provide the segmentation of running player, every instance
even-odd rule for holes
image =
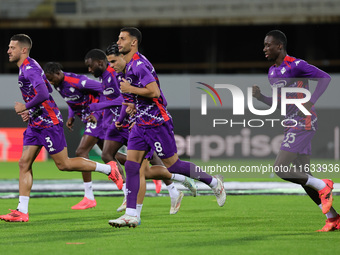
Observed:
[[[102,128],[102,111],[94,112],[90,111],[89,106],[93,103],[98,103],[103,90],[101,83],[97,81],[90,79],[86,76],[62,71],[62,67],[59,63],[49,62],[44,66],[44,70],[46,77],[67,103],[69,107],[69,115],[66,124],[67,128],[72,131],[75,118],[74,117],[76,114],[85,125],[85,129],[79,145],[76,151],[76,156],[79,157],[89,158],[89,153],[96,144],[102,149],[103,147],[104,132]],[[82,172],[85,194],[83,199],[77,204],[71,207],[73,210],[81,210],[96,207],[96,201],[93,194],[91,172]],[[117,183],[118,188],[122,190],[123,180],[121,177]]]
[[[118,42],[119,52],[123,54],[127,65],[119,66],[119,62],[115,62],[115,58],[108,58],[109,62],[116,65],[117,72],[124,71],[125,76],[120,83],[120,88],[123,93],[129,93],[133,95],[136,109],[136,123],[131,130],[129,137],[127,151],[127,160],[125,164],[126,177],[126,187],[129,191],[127,198],[127,205],[126,214],[115,220],[110,220],[109,224],[116,227],[131,226],[135,227],[138,223],[137,218],[136,203],[139,186],[139,171],[144,157],[150,158],[155,150],[162,160],[166,168],[172,173],[178,173],[203,182],[210,186],[215,193],[219,206],[223,206],[226,199],[226,195],[222,181],[205,173],[198,167],[190,162],[181,161],[178,157],[176,143],[174,138],[172,121],[171,117],[166,108],[167,103],[159,85],[159,80],[152,65],[143,55],[138,52],[138,47],[141,41],[141,32],[135,28],[124,28],[120,31]],[[127,112],[131,112],[131,105],[127,108]]]
[[[85,57],[85,63],[88,68],[88,70],[94,77],[99,78],[104,88],[103,95],[107,100],[100,103],[90,105],[90,110],[95,110],[104,109],[104,121],[105,137],[102,156],[103,162],[111,161],[116,153],[123,145],[127,145],[129,134],[128,128],[131,122],[124,112],[124,117],[121,113],[123,99],[121,97],[117,78],[117,74],[112,67],[109,66],[106,55],[102,50],[94,49],[88,52]],[[149,169],[148,167],[145,171],[145,178],[150,179],[162,179],[167,186],[171,199],[171,205],[170,214],[174,214],[178,212],[183,195],[183,193],[177,189],[169,179],[171,178],[180,182],[185,186],[190,189],[194,196],[196,196],[196,187],[192,179],[177,175],[171,175],[167,170],[154,168]],[[123,211],[126,207],[126,199],[124,198],[122,205],[116,211]],[[160,165],[156,158],[150,162],[154,165]],[[120,127],[118,130],[115,125],[115,121],[121,123]],[[125,198],[127,193],[124,183],[123,188]],[[126,162],[119,161],[123,164]]]
[[[317,129],[317,117],[314,106],[318,99],[326,89],[331,80],[330,76],[323,71],[301,59],[298,59],[287,54],[287,40],[285,34],[278,30],[268,32],[264,40],[264,53],[266,58],[275,63],[270,68],[268,74],[269,81],[272,87],[278,87],[278,106],[281,102],[281,88],[285,87],[309,89],[308,80],[317,80],[317,86],[310,99],[304,106],[312,115],[304,115],[294,104],[289,104],[286,108],[285,125],[290,127],[286,127],[284,133],[284,138],[274,164],[274,169],[279,169],[276,172],[279,177],[285,180],[302,185],[306,192],[315,203],[320,207],[327,218],[325,226],[318,231],[327,232],[340,228],[340,217],[332,206],[332,197],[333,181],[326,179],[320,179],[313,177],[309,170],[311,150],[311,141]],[[267,97],[262,94],[258,86],[253,86],[253,96],[268,105],[272,106],[272,97]],[[295,93],[289,93],[289,98],[303,98],[303,94]],[[278,171],[284,167],[290,170],[288,172]],[[295,167],[290,167],[291,163]]]
[[[40,65],[33,59],[29,57],[29,53],[32,47],[32,42],[30,37],[24,34],[18,34],[11,37],[8,51],[9,61],[15,63],[19,68],[19,75],[18,82],[25,104],[16,102],[14,107],[17,114],[21,116],[24,121],[28,120],[28,126],[24,133],[22,155],[19,161],[19,167],[20,171],[19,178],[19,203],[17,209],[6,215],[0,215],[0,219],[11,222],[26,222],[29,220],[28,209],[29,198],[33,182],[32,167],[33,162],[43,146],[44,146],[60,171],[96,171],[108,175],[109,179],[116,180],[116,177],[119,173],[115,162],[109,162],[109,164],[102,164],[79,157],[73,158],[68,157],[66,142],[63,130],[62,116],[50,93],[52,89]]]

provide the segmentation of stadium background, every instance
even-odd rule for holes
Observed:
[[[272,29],[280,29],[286,33],[288,40],[288,54],[306,60],[331,74],[333,79],[328,89],[319,101],[317,107],[320,121],[318,133],[313,142],[313,156],[317,158],[339,159],[339,115],[340,105],[338,101],[340,77],[339,73],[340,63],[340,0],[276,1],[263,0],[247,1],[203,1],[186,0],[180,1],[150,0],[144,1],[39,0],[21,1],[17,0],[0,0],[0,85],[3,92],[0,102],[1,116],[6,116],[0,119],[0,160],[5,161],[13,143],[2,128],[26,127],[13,111],[14,101],[22,100],[17,85],[17,67],[8,62],[7,50],[10,37],[17,33],[26,33],[33,39],[33,48],[30,55],[42,65],[49,61],[59,61],[66,71],[87,74],[83,59],[86,52],[93,48],[105,49],[112,41],[116,41],[121,26],[137,26],[143,34],[141,51],[153,64],[160,77],[161,85],[169,104],[169,109],[175,121],[175,129],[180,155],[184,157],[190,156],[205,159],[199,148],[194,156],[189,153],[190,119],[190,111],[198,105],[190,101],[190,86],[194,81],[209,80],[213,83],[217,77],[226,81],[234,80],[243,89],[257,83],[267,95],[270,91],[267,79],[267,70],[271,64],[266,61],[262,52],[264,35]],[[244,128],[226,129],[226,135],[241,141],[228,145],[217,152],[215,143],[211,141],[212,158],[264,158],[273,159],[275,155],[275,148],[266,149],[273,139],[283,133],[281,128],[271,128],[251,129],[248,143],[242,143]],[[65,130],[70,156],[73,156],[80,139],[82,124],[77,120],[74,134]],[[264,153],[254,153],[252,142],[255,137],[261,136],[268,140],[267,146],[259,149]],[[54,97],[63,112],[64,121],[67,117],[66,103],[54,92]],[[226,103],[226,115],[231,116],[232,101]],[[263,107],[259,102],[254,106]]]
[[[313,143],[313,157],[335,165],[338,154],[336,134],[339,126],[340,64],[340,0],[332,0],[142,0],[0,0],[0,161],[6,161],[14,138],[21,140],[21,129],[26,126],[15,113],[13,107],[14,101],[22,100],[17,85],[17,66],[8,63],[7,49],[10,37],[17,33],[26,33],[33,38],[32,56],[42,65],[49,61],[60,61],[66,71],[87,73],[83,60],[85,53],[92,48],[104,48],[116,38],[122,26],[135,26],[141,29],[143,36],[142,51],[155,66],[174,119],[179,151],[187,157],[188,147],[187,138],[190,134],[190,105],[197,111],[199,102],[192,102],[189,87],[203,81],[214,83],[218,78],[239,85],[243,91],[256,82],[269,95],[267,72],[270,65],[265,59],[262,51],[264,35],[271,29],[281,29],[288,36],[288,54],[305,59],[331,74],[333,82],[318,102],[320,129]],[[120,216],[115,210],[120,205],[122,192],[115,190],[105,175],[93,174],[95,195],[98,204],[95,210],[76,211],[69,209],[84,195],[80,173],[64,173],[57,170],[53,162],[49,161],[34,164],[34,183],[30,203],[30,221],[26,224],[9,224],[2,222],[0,250],[12,254],[110,254],[114,253],[133,254],[246,254],[334,254],[338,248],[338,231],[327,233],[313,232],[323,226],[325,218],[317,206],[313,206],[308,196],[299,196],[305,192],[297,185],[272,178],[245,178],[239,181],[225,176],[228,197],[226,206],[218,209],[213,198],[210,190],[199,190],[199,197],[185,197],[180,213],[169,216],[169,198],[165,190],[158,197],[150,186],[148,194],[144,201],[142,225],[135,229],[113,229],[107,225],[107,220]],[[210,153],[204,154],[221,163],[231,160],[236,164],[272,164],[275,154],[271,144],[283,129],[267,129],[227,128],[224,137],[216,138],[226,146],[219,149],[208,141]],[[0,162],[0,194],[1,198],[1,214],[16,205],[18,193],[18,162]],[[71,157],[80,139],[80,124],[78,120],[74,134],[65,131]],[[57,93],[53,93],[65,119],[67,115],[66,105]],[[340,194],[339,173],[331,176],[336,183],[335,193]],[[231,113],[232,102],[224,102],[227,119]],[[20,156],[22,147],[11,148]],[[339,201],[336,197],[333,205],[339,209]],[[227,138],[235,143],[223,143]],[[254,107],[264,107],[261,103]],[[208,111],[221,109],[214,107]]]

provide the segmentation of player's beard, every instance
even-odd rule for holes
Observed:
[[[93,71],[93,76],[96,78],[100,77],[101,75],[102,77],[103,72],[98,68]]]
[[[17,63],[20,59],[21,58],[17,56],[13,56],[13,54],[11,59],[9,59],[10,64],[11,63]]]
[[[123,55],[127,55],[131,50],[132,49],[127,49],[121,48],[119,51],[119,53]]]

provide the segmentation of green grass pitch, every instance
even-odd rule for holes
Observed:
[[[12,223],[0,222],[0,250],[6,254],[114,254],[335,254],[338,249],[339,232],[319,233],[313,232],[323,226],[324,217],[318,208],[311,202],[307,196],[228,196],[225,207],[219,208],[213,196],[200,196],[195,198],[186,196],[183,200],[180,212],[175,215],[169,215],[169,209],[170,201],[169,197],[147,197],[144,202],[142,217],[142,225],[134,229],[124,228],[117,229],[108,225],[108,220],[121,216],[115,210],[123,200],[119,197],[97,197],[97,208],[81,211],[73,211],[69,208],[80,200],[78,198],[33,198],[30,202],[30,221],[26,223]],[[17,203],[17,199],[2,199],[1,204],[1,212],[6,212],[6,208],[13,208]],[[335,206],[340,204],[336,201]]]
[[[134,229],[125,228],[117,229],[108,225],[108,220],[116,218],[123,214],[115,212],[122,201],[122,197],[96,197],[98,207],[82,211],[74,211],[69,208],[80,201],[80,197],[46,198],[31,198],[29,207],[30,221],[26,223],[14,223],[0,222],[0,248],[1,254],[70,254],[74,255],[85,254],[229,254],[336,254],[339,249],[338,244],[340,237],[340,232],[320,233],[314,232],[324,225],[325,217],[317,206],[306,196],[280,195],[269,196],[247,195],[241,196],[229,195],[223,208],[218,207],[214,196],[184,197],[180,212],[175,215],[169,215],[170,203],[169,197],[146,197],[144,203],[142,214],[142,225]],[[81,179],[81,173],[59,172],[52,161],[34,164],[34,179]],[[17,163],[0,163],[0,179],[18,179],[18,170]],[[281,181],[277,178],[265,175],[260,178],[247,177],[234,179],[224,172],[227,181]],[[8,213],[8,208],[15,209],[18,199],[0,199],[0,214]],[[94,180],[107,180],[106,176],[96,173],[92,175]],[[333,206],[340,209],[340,200],[335,196]],[[229,163],[243,165],[245,161],[233,160]],[[246,161],[247,164],[259,164],[264,161]],[[338,182],[340,176],[338,172],[333,179]],[[332,164],[337,164],[333,161],[323,161]]]

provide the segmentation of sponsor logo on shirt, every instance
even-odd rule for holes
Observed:
[[[113,88],[108,88],[103,91],[103,95],[109,95],[114,93],[115,92]]]
[[[286,80],[280,80],[278,81],[277,81],[273,84],[271,85],[274,87],[281,88],[286,86],[287,82]]]
[[[85,80],[81,82],[82,86],[85,87],[87,81]]]
[[[296,66],[298,66],[298,64],[299,64],[301,60],[297,60],[299,61],[295,61]]]
[[[137,66],[138,66],[144,63],[141,61],[137,61],[136,67]]]
[[[67,102],[68,101],[75,101],[79,99],[80,98],[79,95],[73,95],[75,96],[66,97],[63,99]]]
[[[75,90],[73,87],[70,87],[69,90],[73,93]]]
[[[285,67],[284,67],[281,69],[281,73],[284,74],[286,71]]]
[[[126,81],[127,80],[130,84],[132,84],[132,80],[131,77],[127,77]]]

